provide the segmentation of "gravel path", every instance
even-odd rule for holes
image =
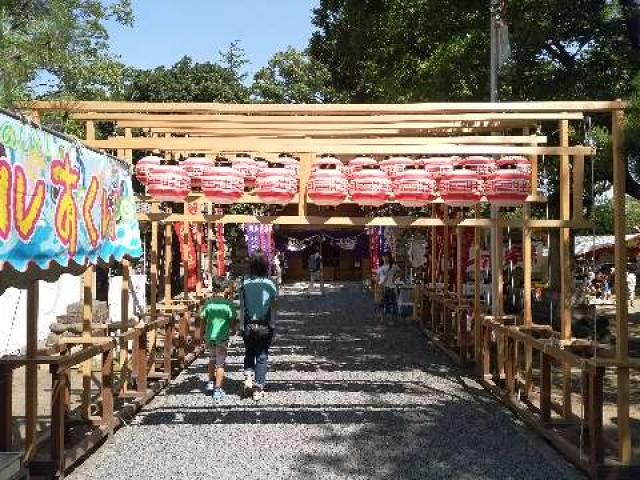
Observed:
[[[267,395],[261,404],[239,398],[242,376],[241,343],[234,343],[228,365],[227,399],[216,405],[203,391],[207,359],[200,358],[139,414],[131,425],[122,429],[68,477],[74,479],[240,479],[335,479],[580,479],[585,478],[549,447],[531,433],[471,379],[462,374],[415,329],[407,326],[385,327],[374,323],[370,298],[356,285],[331,286],[323,297],[317,295],[307,298],[299,285],[286,288],[279,306],[278,331],[270,359]]]

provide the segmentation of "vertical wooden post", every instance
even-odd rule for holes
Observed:
[[[25,460],[27,461],[33,458],[36,452],[36,438],[38,403],[38,366],[33,361],[37,354],[37,337],[38,321],[39,299],[39,284],[37,280],[30,283],[27,292],[27,339],[26,354],[28,362],[26,366],[25,391],[26,424],[25,443]]]
[[[541,383],[540,400],[541,421],[548,423],[551,419],[551,388],[552,384],[551,379],[551,357],[547,354],[543,352],[542,355]]]
[[[50,456],[57,476],[63,476],[65,468],[64,442],[65,430],[65,403],[67,376],[65,371],[56,364],[50,366],[52,377],[51,404],[51,425]]]
[[[464,274],[465,266],[462,265],[462,251],[463,247],[462,245],[464,236],[463,235],[462,227],[456,227],[456,292],[458,296],[459,304],[461,304],[463,300],[463,286]]]
[[[85,139],[88,140],[95,140],[95,123],[93,120],[89,120],[85,122]]]
[[[585,159],[584,155],[574,155],[572,169],[573,177],[573,211],[572,218],[576,220],[582,220],[584,216],[583,198],[584,192],[584,177]]]
[[[499,207],[491,206],[491,217],[494,222],[492,229],[492,234],[491,238],[492,242],[492,314],[495,316],[503,316],[503,231],[500,219],[500,212]]]
[[[298,213],[299,216],[307,216],[307,188],[309,179],[311,172],[311,167],[314,155],[306,153],[301,155],[299,179],[299,190]]]
[[[92,333],[92,321],[93,313],[92,309],[93,303],[93,290],[94,268],[90,264],[83,274],[83,298],[82,321],[83,337],[91,337]],[[90,415],[91,391],[92,369],[92,360],[90,359],[83,362],[82,367],[83,374],[81,404],[81,415],[83,419],[88,419]]]
[[[104,425],[108,425],[110,432],[113,427],[113,414],[114,410],[113,393],[113,348],[110,348],[102,354],[102,383],[101,387],[102,411],[101,423]]]
[[[625,362],[628,358],[628,299],[626,277],[626,269],[627,258],[625,238],[626,229],[625,206],[625,195],[626,165],[624,153],[624,135],[623,126],[624,114],[622,110],[613,111],[612,128],[613,154],[613,187],[615,250],[616,327],[616,359],[620,362]],[[618,395],[617,399],[618,435],[619,461],[624,465],[628,465],[631,461],[631,434],[629,420],[629,402],[630,394],[629,369],[625,367],[618,367],[617,374]]]
[[[592,467],[601,464],[604,460],[603,429],[603,382],[605,371],[603,367],[596,367],[593,373],[589,374],[590,378],[588,384],[589,388],[587,393],[588,397],[588,418],[590,445],[590,450],[589,461]]]
[[[138,330],[136,338],[134,340],[134,346],[136,369],[136,380],[137,392],[139,396],[145,396],[147,392],[147,339],[146,328],[144,325],[140,325],[135,328]]]
[[[13,417],[12,412],[13,376],[13,372],[10,366],[6,365],[0,365],[0,452],[7,452],[12,450],[12,435]]]
[[[121,310],[120,315],[122,327],[121,328],[121,336],[127,333],[129,326],[129,294],[130,272],[130,266],[129,261],[125,258],[121,261],[122,271],[121,300]],[[129,376],[129,365],[128,350],[129,344],[128,340],[121,339],[120,344],[119,359],[121,380],[120,383],[120,391],[125,393],[128,389]]]
[[[150,311],[151,321],[155,320],[157,316],[157,298],[158,276],[158,222],[154,220],[151,223],[151,243],[149,272],[150,278],[150,297],[149,301],[150,305]],[[157,202],[152,202],[152,212],[155,213],[159,212],[159,206]]]

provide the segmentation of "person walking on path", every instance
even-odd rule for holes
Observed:
[[[395,282],[399,275],[399,269],[394,263],[393,258],[390,253],[385,253],[383,256],[383,265],[378,268],[378,285],[383,288],[383,314],[395,314],[397,310],[396,287]]]
[[[273,337],[274,327],[274,319],[273,310],[278,291],[276,284],[269,277],[269,266],[266,257],[261,252],[252,256],[249,263],[249,276],[241,282],[240,293],[240,299],[244,322],[243,329],[243,339],[245,346],[244,368],[245,376],[245,397],[253,397],[254,401],[258,401],[263,398],[268,366],[268,353]]]
[[[201,318],[206,322],[205,337],[208,343],[210,356],[208,368],[209,381],[206,386],[207,393],[212,393],[214,400],[218,401],[223,399],[226,395],[222,387],[224,379],[224,370],[227,354],[230,333],[235,334],[237,320],[235,307],[233,303],[233,286],[228,286],[224,291],[222,297],[211,297],[205,304],[201,312]]]
[[[635,297],[636,281],[636,276],[634,272],[630,270],[628,271],[627,272],[627,279],[626,277],[627,283],[626,281],[628,288],[628,293],[630,305],[633,306],[634,304]]]
[[[318,282],[320,286],[320,292],[322,296],[324,293],[324,285],[322,267],[322,258],[317,245],[313,250],[313,251],[308,260],[308,264],[310,279],[308,290],[308,295],[310,295],[313,289],[314,283]]]

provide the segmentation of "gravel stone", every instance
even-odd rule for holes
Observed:
[[[324,295],[305,296],[303,283],[284,288],[279,305],[277,329],[271,354],[265,399],[257,404],[239,397],[242,387],[242,340],[234,338],[228,361],[227,397],[217,404],[204,393],[207,359],[200,357],[140,412],[129,426],[124,427],[67,477],[72,480],[118,479],[343,479],[581,479],[586,478],[549,446],[532,433],[473,380],[434,348],[415,327],[408,325],[386,326],[375,322],[370,296],[357,284],[329,285]]]

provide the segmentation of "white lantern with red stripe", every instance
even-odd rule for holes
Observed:
[[[137,161],[135,168],[135,173],[137,178],[139,182],[145,185],[147,184],[147,176],[150,169],[161,165],[163,158],[156,156],[145,156]]]
[[[186,172],[181,166],[173,165],[162,165],[151,168],[147,173],[147,193],[155,199],[160,201],[183,202],[191,191],[191,186],[190,179]]]
[[[277,163],[282,164],[284,168],[290,169],[293,173],[296,178],[299,174],[299,161],[295,158],[287,154],[280,154]]]
[[[244,190],[244,174],[231,167],[231,163],[221,163],[209,169],[205,175],[201,177],[201,188],[207,200],[219,205],[232,204],[237,202],[243,196]]]
[[[291,169],[285,167],[280,164],[274,164],[275,166],[262,170],[257,174],[255,192],[258,197],[266,204],[287,204],[292,201],[298,189],[298,179],[293,173]]]
[[[377,165],[377,161],[370,157],[363,156],[359,156],[352,159],[349,163],[345,173],[346,173],[349,179],[351,179],[355,173],[363,169],[363,168]]]
[[[440,194],[445,203],[451,206],[468,206],[479,202],[482,199],[484,182],[479,173],[465,168],[459,168],[448,172],[441,177],[439,184]]]
[[[256,180],[256,176],[260,168],[259,164],[248,155],[238,155],[231,160],[232,167],[243,174],[245,182],[245,185],[250,187],[255,185]]]
[[[486,180],[485,187],[485,193],[488,201],[497,206],[515,206],[523,203],[526,199],[530,192],[531,186],[531,178],[530,173],[518,167],[517,160],[513,159],[503,158],[499,163],[500,167]]]
[[[430,177],[437,181],[439,181],[443,175],[453,170],[454,164],[459,158],[457,157],[423,157],[418,160]]]
[[[269,164],[267,160],[261,157],[256,157],[254,160],[257,166],[257,171],[256,173],[260,171],[269,167]]]
[[[437,198],[437,183],[424,169],[416,168],[409,168],[398,175],[393,183],[394,193],[395,200],[402,205],[408,207],[422,207]]]
[[[496,168],[495,160],[491,157],[483,156],[479,156],[470,156],[459,159],[456,163],[457,166],[471,170],[479,174],[484,179],[485,179],[492,175]]]
[[[307,194],[309,198],[314,204],[324,206],[336,206],[343,202],[347,197],[349,191],[347,178],[344,171],[344,167],[341,161],[333,157],[324,157],[315,161],[312,166],[312,170],[307,189]]]
[[[215,165],[211,159],[204,157],[190,157],[182,162],[182,166],[189,176],[191,180],[191,184],[192,188],[200,188],[201,184],[201,177],[207,173]]]
[[[350,195],[353,202],[362,206],[378,207],[383,205],[389,201],[393,193],[392,182],[386,173],[376,166],[365,168],[353,174],[350,184]]]
[[[411,167],[415,165],[415,162],[411,159],[407,157],[390,157],[384,160],[380,164],[380,168],[388,175],[391,180],[393,180],[401,173],[406,169]]]

